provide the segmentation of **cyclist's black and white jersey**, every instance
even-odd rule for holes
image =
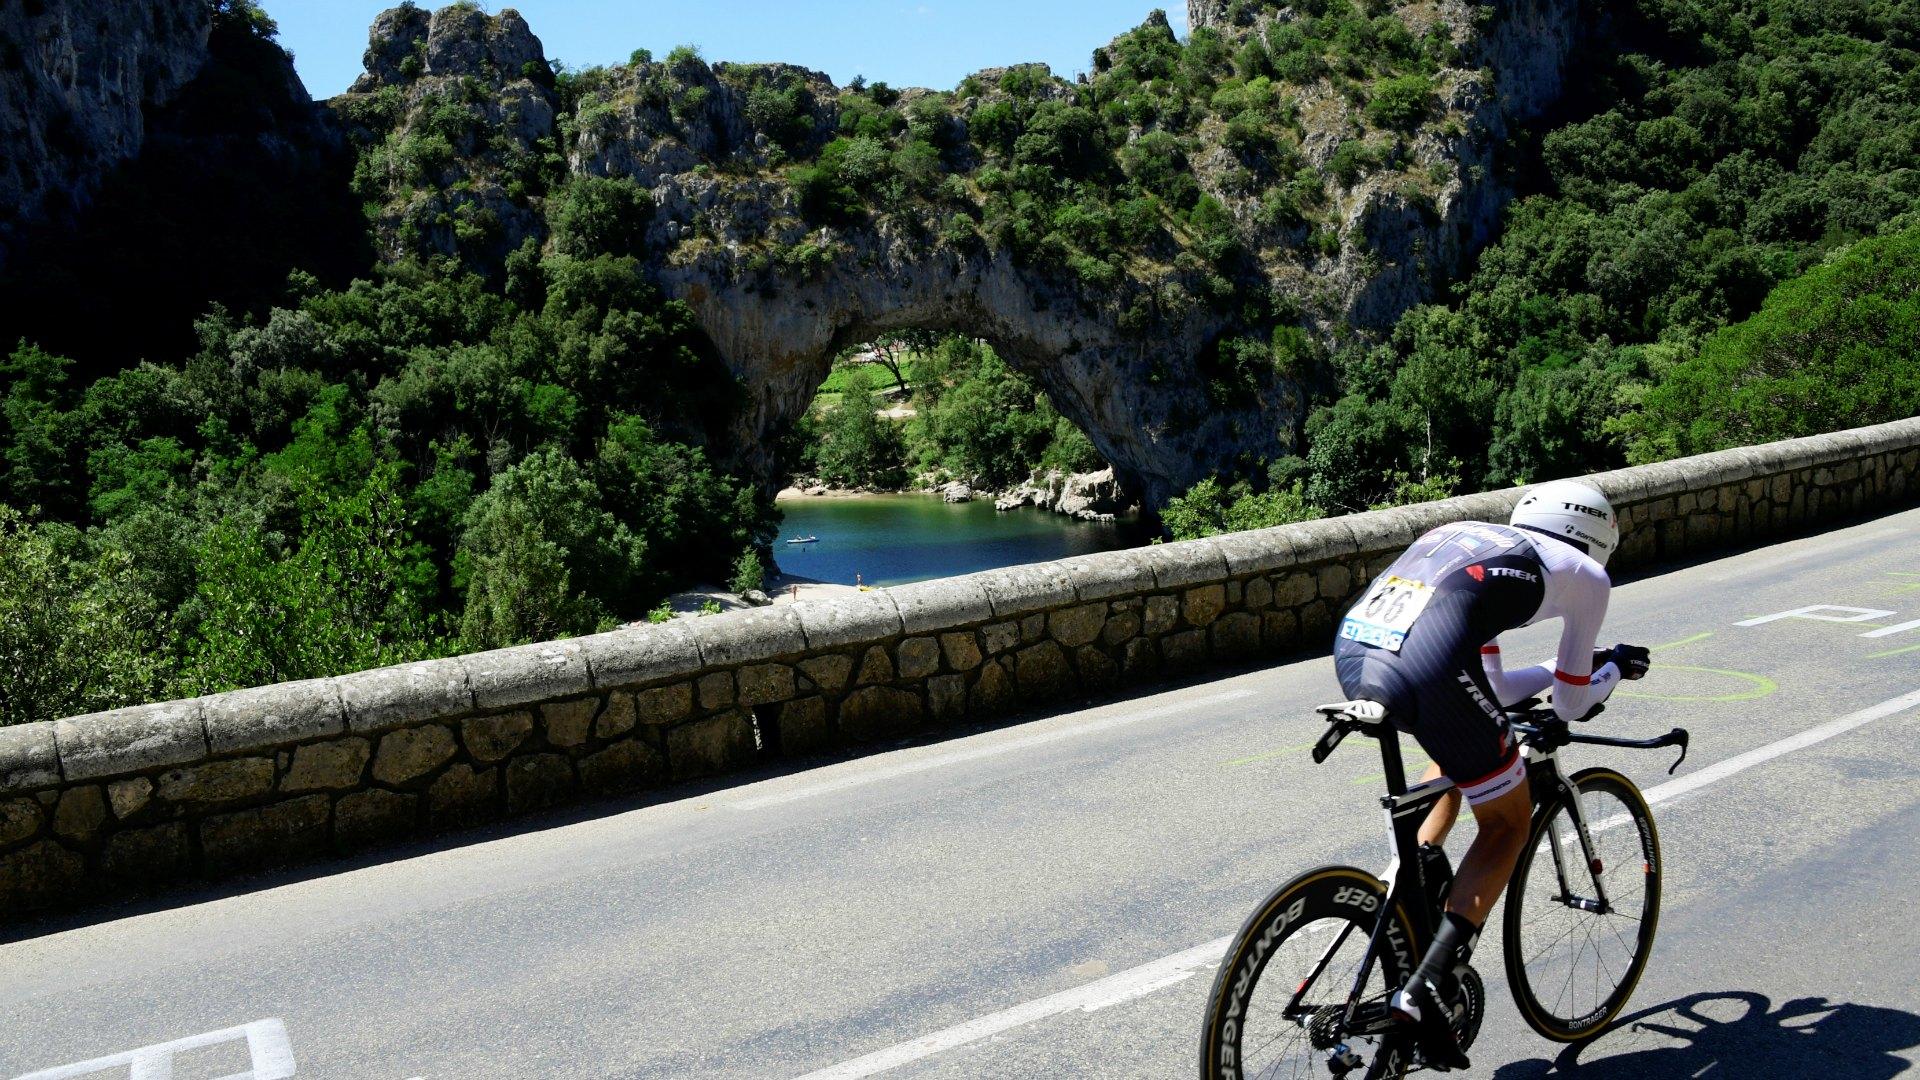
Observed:
[[[1593,648],[1606,610],[1611,583],[1602,567],[1585,553],[1555,538],[1504,525],[1468,521],[1439,527],[1424,535],[1372,583],[1342,621],[1335,642],[1336,669],[1349,696],[1380,699],[1475,803],[1494,797],[1515,785],[1523,771],[1505,735],[1498,704],[1514,704],[1552,687],[1555,712],[1570,720],[1584,715],[1617,685],[1620,671],[1611,663],[1592,669]],[[1512,671],[1503,669],[1497,637],[1503,631],[1554,618],[1563,620],[1556,660]]]
[[[1611,582],[1605,570],[1589,555],[1548,536],[1546,543],[1529,540],[1544,571],[1543,595],[1535,612],[1520,625],[1529,625],[1555,618],[1563,620],[1556,660],[1505,672],[1497,637],[1488,640],[1480,649],[1487,676],[1503,706],[1513,704],[1553,689],[1552,702],[1558,717],[1575,721],[1607,697],[1620,680],[1619,668],[1609,660],[1597,670],[1592,668],[1593,650],[1607,609]]]

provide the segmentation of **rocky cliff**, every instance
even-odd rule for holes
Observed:
[[[168,104],[207,62],[211,19],[204,0],[21,0],[0,5],[0,147],[0,265],[25,225],[44,216],[67,216],[88,198],[109,168],[138,154],[146,138],[146,111]]]
[[[1574,0],[1517,0],[1488,7],[1455,0],[1379,3],[1343,14],[1252,0],[1192,0],[1192,41],[1178,43],[1161,13],[1095,54],[1094,76],[1072,84],[1037,66],[980,72],[950,92],[835,85],[822,74],[784,65],[710,64],[690,52],[574,74],[556,87],[532,32],[511,9],[490,17],[469,6],[387,12],[374,27],[365,78],[334,105],[374,148],[361,167],[389,256],[450,255],[492,274],[522,242],[550,243],[551,206],[566,184],[609,179],[644,189],[651,211],[619,243],[668,294],[686,302],[749,395],[735,428],[744,463],[771,479],[776,441],[805,412],[838,349],[894,331],[924,327],[980,336],[1040,383],[1113,465],[1126,489],[1156,504],[1202,477],[1284,454],[1298,437],[1305,381],[1331,344],[1381,329],[1455,276],[1491,231],[1506,197],[1500,154],[1509,125],[1552,102],[1578,26]]]
[[[258,8],[229,0],[123,0],[107,4],[68,0],[19,0],[0,4],[0,297],[0,343],[26,339],[79,361],[82,374],[111,371],[139,359],[179,356],[195,344],[192,322],[217,302],[231,311],[256,312],[283,298],[289,271],[297,268],[336,284],[367,268],[362,216],[348,193],[348,146],[295,76],[290,57],[272,41],[276,28]]]

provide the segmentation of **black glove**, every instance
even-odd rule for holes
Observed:
[[[1650,668],[1650,650],[1644,647],[1634,646],[1622,643],[1615,646],[1605,654],[1607,658],[1615,663],[1620,671],[1623,679],[1636,680],[1644,677]]]

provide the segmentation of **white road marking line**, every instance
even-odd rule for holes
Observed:
[[[997,1012],[806,1075],[797,1080],[857,1080],[1074,1009],[1089,1012],[1136,998],[1182,981],[1202,968],[1216,965],[1231,943],[1231,937],[1223,937],[1091,983]],[[1642,792],[1649,804],[1668,801],[1797,750],[1803,749],[1920,704],[1920,689],[1725,760]],[[1624,813],[1591,826],[1596,832],[1627,821]]]
[[[1165,976],[1156,980],[1132,987],[1123,994],[1082,1005],[1080,1011],[1090,1013],[1145,996],[1184,981],[1196,974],[1199,968],[1191,968]]]
[[[1858,635],[1864,638],[1879,638],[1889,636],[1909,630],[1920,628],[1920,618],[1884,627]]]
[[[1816,604],[1787,611],[1779,612],[1734,623],[1738,627],[1752,627],[1788,618],[1837,623],[1860,623],[1898,613],[1888,610],[1821,604]],[[1847,617],[1816,614],[1823,611],[1851,612]]]
[[[739,799],[727,804],[734,809],[744,811],[761,809],[846,790],[965,762],[997,756],[1150,720],[1256,696],[1254,689],[1223,692],[1128,713],[971,749],[942,753],[844,777],[808,785],[789,791]]]
[[[86,1061],[25,1074],[15,1080],[65,1080],[123,1067],[128,1068],[128,1080],[172,1080],[174,1056],[180,1052],[244,1040],[248,1046],[252,1067],[246,1072],[232,1075],[221,1080],[287,1080],[295,1075],[294,1055],[283,1022],[275,1017],[236,1027],[201,1034]]]
[[[1920,689],[1846,715],[1824,724],[1724,760],[1683,777],[1663,783],[1642,793],[1650,805],[1660,803],[1701,788],[1765,762],[1833,738],[1869,723],[1920,705]]]
[[[1090,1011],[1127,1000],[1163,986],[1178,982],[1202,967],[1217,964],[1232,940],[1224,937],[1079,987],[1041,998],[808,1074],[798,1080],[857,1080],[1054,1015],[1075,1010]]]

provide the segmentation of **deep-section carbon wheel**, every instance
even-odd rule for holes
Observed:
[[[1564,1042],[1582,1041],[1600,1033],[1625,1005],[1643,972],[1657,927],[1660,902],[1660,856],[1657,832],[1646,802],[1632,782],[1613,770],[1599,768],[1580,771],[1571,781],[1593,843],[1592,862],[1586,857],[1566,799],[1560,797],[1536,810],[1528,845],[1520,856],[1507,892],[1504,925],[1505,964],[1511,990],[1524,1020],[1543,1037]]]
[[[1416,960],[1408,917],[1397,906],[1388,913],[1379,955],[1362,994],[1351,1026],[1340,1022],[1385,898],[1385,886],[1370,874],[1352,867],[1324,867],[1298,877],[1274,892],[1253,914],[1229,947],[1210,994],[1201,1050],[1202,1080],[1322,1080],[1329,1076],[1371,1076],[1382,1034],[1392,1026],[1385,1007],[1387,995],[1405,981]],[[1328,1065],[1342,1043],[1349,1049],[1337,1069]],[[1404,1065],[1380,1075],[1398,1078]]]

